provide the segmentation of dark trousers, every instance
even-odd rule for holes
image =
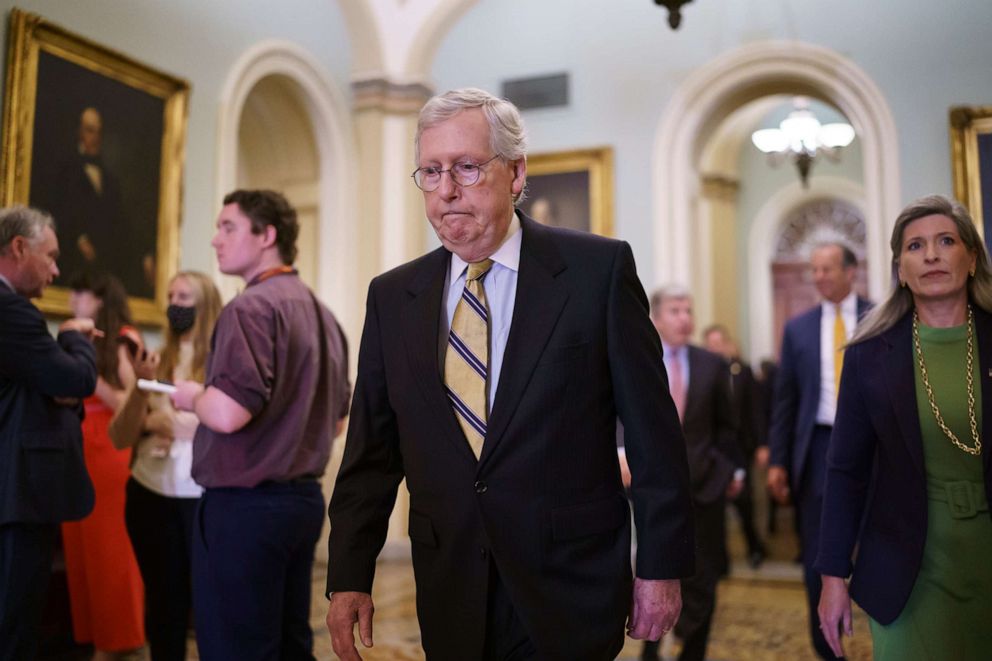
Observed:
[[[535,648],[522,625],[494,563],[490,560],[489,589],[487,603],[486,630],[483,661],[529,661],[538,659]]]
[[[826,454],[830,438],[831,428],[817,424],[814,428],[805,469],[798,485],[798,496],[797,503],[805,582],[808,602],[809,626],[812,644],[817,654],[824,659],[836,659],[819,628],[820,622],[817,612],[821,591],[821,577],[813,568],[819,545],[821,513],[826,475]]]
[[[183,661],[186,657],[186,636],[192,604],[191,551],[194,512],[199,499],[168,497],[150,491],[132,478],[126,485],[125,521],[145,587],[145,625],[152,661]]]
[[[312,660],[313,637],[309,622],[313,556],[324,518],[324,502],[319,485],[315,480],[295,483],[266,483],[254,488],[227,488],[207,489],[200,501],[194,521],[193,561],[193,597],[196,632],[200,658],[205,661]]]
[[[10,523],[0,526],[0,661],[21,661],[35,659],[38,647],[38,633],[51,573],[52,559],[58,528],[57,524]]]
[[[675,627],[675,634],[681,639],[683,644],[680,661],[700,661],[704,660],[716,604],[716,589],[726,561],[726,524],[725,517],[726,499],[721,497],[715,502],[703,504],[694,503],[696,571],[692,577],[681,581],[683,607],[680,617]],[[646,641],[642,653],[644,659],[658,659],[658,642]]]

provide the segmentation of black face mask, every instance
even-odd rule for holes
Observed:
[[[188,307],[176,305],[169,305],[166,312],[169,324],[171,330],[178,335],[184,333],[192,327],[195,321],[196,315],[196,311],[195,307]]]

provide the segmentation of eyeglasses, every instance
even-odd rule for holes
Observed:
[[[417,168],[411,175],[416,185],[424,192],[434,192],[440,185],[443,173],[448,172],[455,184],[464,187],[472,186],[479,181],[482,168],[497,158],[499,155],[495,155],[483,163],[477,163],[466,161],[454,163],[448,170],[433,166]]]

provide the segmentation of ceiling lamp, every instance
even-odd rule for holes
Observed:
[[[668,9],[669,13],[668,23],[673,30],[678,29],[681,22],[681,6],[692,1],[693,0],[655,0],[655,4],[666,7]]]
[[[796,165],[804,188],[808,187],[809,173],[816,158],[822,155],[834,162],[838,162],[840,149],[849,145],[855,137],[855,132],[852,126],[846,123],[833,123],[822,125],[809,108],[809,100],[805,97],[795,97],[794,102],[794,109],[780,124],[779,128],[756,130],[752,135],[752,142],[760,150],[769,155],[770,162],[775,166],[791,157]]]

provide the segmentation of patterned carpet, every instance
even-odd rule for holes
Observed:
[[[731,576],[720,584],[717,609],[708,651],[708,659],[715,661],[812,661],[816,659],[808,641],[805,600],[799,565],[794,562],[797,552],[795,536],[790,530],[791,510],[782,510],[778,514],[779,533],[766,539],[770,558],[756,571],[744,564],[744,544],[735,518],[729,514],[729,549],[733,563]],[[376,607],[373,649],[360,649],[364,661],[423,661],[425,657],[419,645],[419,632],[415,611],[415,590],[410,562],[393,560],[379,562],[373,596]],[[324,623],[327,602],[323,595],[326,567],[316,566],[313,579],[313,601],[311,621],[315,634],[315,656],[321,660],[335,659]],[[849,659],[857,661],[871,660],[871,643],[866,616],[858,610],[855,617],[854,639],[844,639]],[[634,661],[639,658],[641,642],[628,639],[618,661]],[[665,641],[663,652],[666,659],[674,659],[678,651],[678,642],[672,639]],[[189,658],[196,659],[195,644],[191,641]]]

